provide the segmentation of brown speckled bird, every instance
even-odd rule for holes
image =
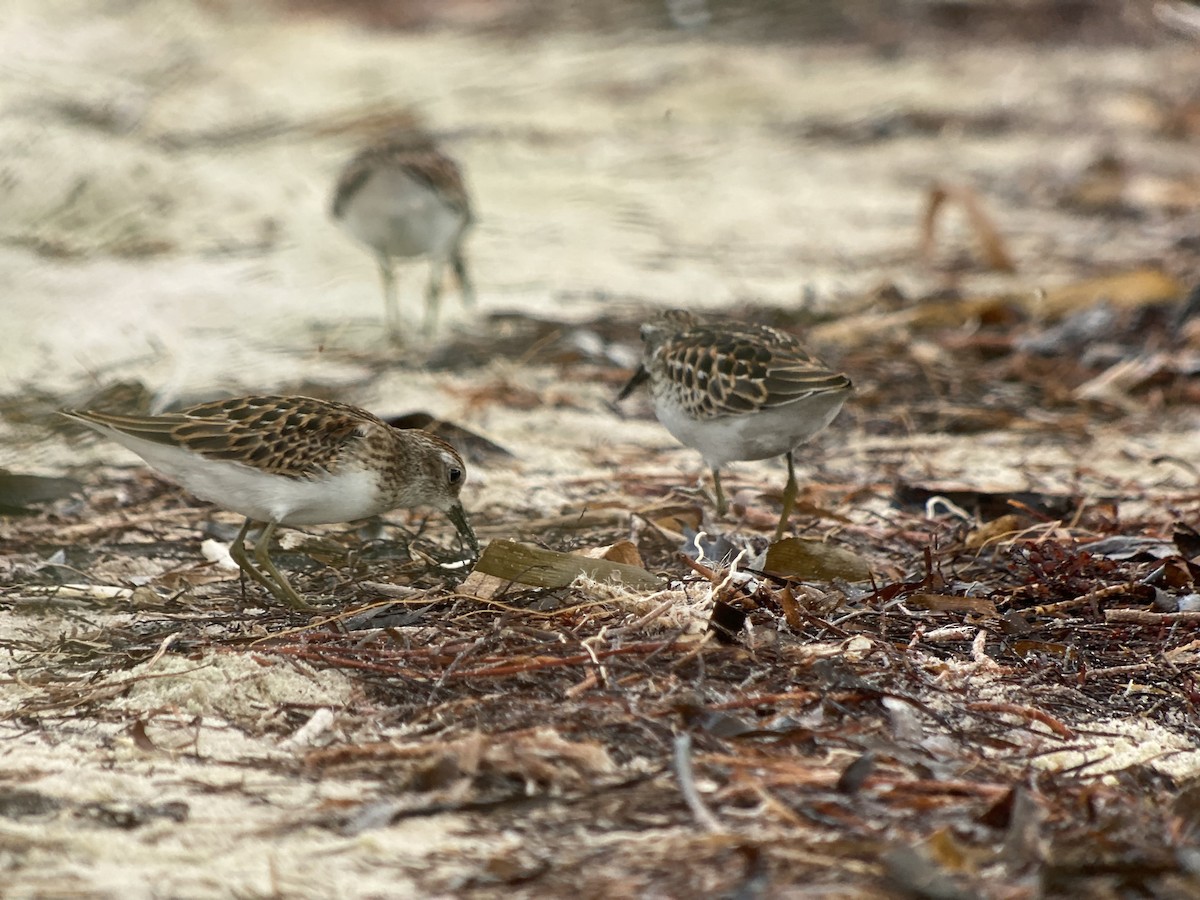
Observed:
[[[795,449],[827,426],[836,416],[853,389],[849,377],[830,370],[807,352],[796,337],[765,325],[701,320],[684,310],[671,310],[644,324],[641,330],[644,349],[643,362],[617,398],[623,399],[642,383],[648,380],[657,418],[678,441],[699,451],[713,474],[718,515],[725,514],[726,504],[718,468],[733,460],[755,460],[787,455],[788,479],[775,540],[781,539],[793,509],[797,490],[793,458]]]
[[[332,200],[331,214],[347,231],[375,254],[381,273],[389,334],[400,335],[399,307],[392,259],[428,256],[432,265],[426,294],[425,330],[429,334],[435,326],[446,262],[450,264],[461,290],[464,304],[472,305],[475,297],[463,252],[463,239],[473,220],[471,204],[459,166],[419,130],[407,129],[367,147],[350,160],[339,176]]]
[[[247,517],[229,552],[245,574],[297,609],[310,609],[268,557],[270,540],[276,527],[336,523],[372,516],[399,507],[431,506],[444,511],[476,554],[479,547],[458,497],[466,476],[465,463],[451,446],[424,431],[394,429],[367,411],[345,404],[298,396],[250,396],[194,405],[182,411],[155,416],[130,416],[83,410],[63,410],[63,414],[122,444],[193,494]],[[243,542],[254,521],[266,523],[251,560]]]

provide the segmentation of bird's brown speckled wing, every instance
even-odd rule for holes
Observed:
[[[674,388],[674,395],[689,414],[699,419],[745,414],[786,405],[817,394],[850,391],[851,383],[848,377],[830,370],[806,351],[794,336],[764,326],[738,325],[729,327],[696,326],[665,341],[658,350],[665,375]]]
[[[128,416],[85,411],[70,413],[141,439],[183,448],[206,458],[233,461],[266,472],[300,478],[334,470],[349,444],[362,438],[366,427],[384,424],[369,413],[347,405],[305,397],[251,396],[199,404],[178,412],[155,416]]]
[[[450,207],[471,218],[470,200],[460,168],[452,159],[437,149],[431,141],[405,138],[381,142],[366,148],[353,158],[342,172],[334,191],[332,209],[333,218],[340,218],[355,195],[377,169],[385,167],[401,170],[435,190]]]

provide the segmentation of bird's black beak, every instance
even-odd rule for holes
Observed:
[[[634,390],[649,379],[649,373],[644,365],[639,365],[638,368],[616,397],[616,401],[620,402],[630,395]]]
[[[461,503],[456,503],[445,511],[447,516],[455,526],[460,536],[466,541],[475,557],[479,558],[480,550],[478,540],[468,520],[464,509]]]

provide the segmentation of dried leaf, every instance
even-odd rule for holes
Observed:
[[[580,551],[576,551],[576,555],[580,555],[591,559],[600,559],[644,569],[644,564],[636,545],[628,540],[623,540],[613,544],[601,547],[591,548]]]
[[[1159,269],[1145,268],[1093,279],[1089,279],[1047,290],[1036,305],[1041,314],[1056,317],[1103,302],[1122,308],[1131,308],[1180,299],[1186,292],[1179,281]]]
[[[859,346],[876,342],[883,336],[892,336],[910,329],[954,328],[1000,315],[1005,316],[1016,310],[1045,319],[1057,319],[1073,312],[1107,302],[1115,307],[1130,309],[1181,299],[1186,292],[1178,280],[1157,268],[1144,268],[1037,291],[1031,286],[1025,290],[1002,294],[926,301],[898,311],[870,312],[842,317],[810,328],[808,332],[809,339],[815,342]]]
[[[775,594],[784,614],[785,620],[790,628],[794,631],[800,631],[803,625],[798,604],[789,586],[785,586]]]
[[[512,586],[514,581],[486,574],[476,567],[468,576],[458,588],[458,593],[482,600],[490,600],[502,594]]]
[[[966,548],[976,550],[999,542],[1003,537],[1020,533],[1022,529],[1022,518],[1014,514],[1007,514],[991,520],[970,532],[963,543]]]
[[[768,550],[763,571],[783,577],[792,577],[804,580],[828,581],[835,579],[850,581],[862,581],[870,578],[870,567],[867,561],[853,552],[828,543],[792,537],[773,543]]]

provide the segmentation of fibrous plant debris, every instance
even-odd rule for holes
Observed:
[[[173,63],[102,78],[81,101],[57,83],[10,116],[14,197],[9,258],[35,258],[56,318],[70,315],[74,291],[92,305],[127,296],[146,320],[186,309],[236,321],[208,344],[189,316],[183,345],[148,349],[155,362],[96,367],[76,398],[41,357],[0,405],[15,481],[0,479],[17,517],[0,519],[0,648],[8,660],[0,716],[0,883],[16,895],[88,895],[96,862],[137,859],[161,896],[390,894],[429,896],[1189,897],[1198,894],[1198,484],[1194,432],[1200,333],[1196,325],[1195,53],[1157,47],[1156,26],[1108,3],[988,1],[905,4],[903,13],[859,4],[560,4],[552,14],[626,37],[638,9],[666,39],[622,48],[574,32],[519,46],[547,5],[424,4],[419,15],[495,16],[499,50],[466,33],[364,34],[328,57],[338,92],[322,99],[316,55],[274,40],[325,28],[321,17],[227,33],[208,15],[144,27],[142,4],[108,5],[99,40],[69,31],[71,48],[170,44]],[[328,613],[300,616],[239,582],[225,550],[238,525],[142,469],[78,467],[25,480],[44,446],[73,440],[45,429],[59,406],[158,405],[178,372],[209,361],[183,390],[219,391],[253,377],[282,392],[375,402],[465,443],[486,483],[474,521],[509,568],[467,571],[442,521],[402,515],[290,536],[276,559],[308,597],[331,601]],[[408,104],[377,94],[384,69],[415,72],[439,57],[431,124],[469,158],[482,203],[478,258],[495,290],[434,345],[395,350],[340,307],[356,286],[303,208],[337,139],[401,120]],[[739,465],[727,474],[733,515],[714,521],[695,454],[674,447],[643,406],[607,407],[639,355],[637,329],[648,310],[693,300],[706,309],[804,332],[821,356],[854,377],[858,395],[801,464],[805,484],[787,541],[770,545],[780,471]],[[920,28],[1017,42],[966,54],[957,44],[909,45]],[[826,16],[865,46],[792,46]],[[257,355],[197,357],[259,329],[271,337]],[[70,208],[110,182],[123,203],[79,220]],[[710,10],[719,38],[670,20],[685,8]],[[303,5],[376,22],[381,3]],[[79,156],[80,141],[135,149],[132,158]],[[305,62],[303,108],[287,109],[296,58]],[[60,183],[65,216],[28,200]],[[44,131],[68,149],[36,171]],[[65,328],[65,360],[92,360]],[[140,319],[119,338],[143,354]],[[429,394],[392,398],[397,377]],[[235,104],[202,92],[210,77]]]
[[[23,616],[54,609],[72,624],[53,640],[35,630],[3,640],[21,696],[3,713],[6,727],[47,729],[79,719],[113,723],[140,753],[203,753],[187,719],[164,707],[125,713],[122,700],[159,680],[195,679],[216,660],[235,658],[355,685],[335,704],[269,703],[254,714],[228,709],[233,727],[274,736],[282,752],[241,761],[266,773],[377,786],[353,800],[283,816],[276,827],[355,835],[445,813],[466,816],[490,833],[521,835],[523,848],[462,850],[470,876],[455,889],[605,892],[615,883],[676,894],[772,891],[805,881],[924,896],[998,896],[1015,884],[1047,897],[1118,889],[1181,896],[1197,889],[1191,796],[1200,696],[1200,538],[1193,529],[1200,491],[1100,476],[1083,466],[1044,490],[901,477],[826,480],[816,467],[799,500],[792,539],[768,542],[777,495],[734,484],[733,520],[714,523],[708,501],[653,464],[577,479],[572,486],[586,506],[539,518],[494,508],[476,519],[492,542],[472,574],[454,563],[438,520],[359,524],[290,539],[280,556],[302,591],[338,600],[326,616],[300,617],[239,586],[221,551],[237,526],[141,469],[87,472],[88,505],[46,493],[47,512],[6,522],[2,601]],[[1187,358],[1189,305],[1133,305],[1103,318],[1104,351],[1057,355],[1041,348],[1086,339],[1096,322],[1033,318],[1015,305],[965,337],[959,325],[913,324],[887,355],[832,341],[864,389],[847,417],[867,435],[910,429],[1079,436],[1120,415],[1128,421],[1189,401],[1195,391]],[[64,798],[12,795],[9,817],[73,815],[124,830],[188,817],[188,805],[73,806]],[[1079,386],[1148,347],[1175,361],[1119,388],[1136,402],[1109,404]],[[632,323],[599,320],[584,325],[601,357],[637,341]],[[554,356],[558,382],[595,377],[597,359]],[[451,887],[434,869],[418,877],[431,892]],[[549,352],[573,330],[565,325],[541,345]],[[521,465],[493,452],[488,466]]]
[[[164,660],[243,654],[263,665],[342,673],[358,685],[338,708],[287,706],[253,727],[277,732],[288,753],[246,762],[269,771],[376,783],[377,796],[297,815],[279,827],[313,827],[348,836],[444,813],[468,815],[538,851],[489,851],[469,860],[473,890],[525,885],[538,893],[604,889],[619,869],[623,883],[678,893],[777,889],[800,880],[932,896],[992,896],[1000,884],[1031,884],[1046,897],[1124,885],[1150,893],[1189,892],[1197,885],[1187,861],[1196,812],[1157,762],[1195,751],[1200,643],[1194,637],[1200,538],[1185,524],[1117,516],[1122,485],[1103,498],[904,487],[888,515],[873,525],[851,515],[851,498],[890,496],[887,485],[808,485],[811,513],[794,524],[826,537],[806,541],[858,561],[840,575],[814,581],[795,568],[800,538],[773,546],[750,530],[729,532],[728,557],[689,561],[665,542],[654,515],[571,519],[533,529],[549,563],[580,560],[579,579],[491,575],[485,592],[439,569],[436,545],[389,527],[366,542],[336,529],[285,554],[310,592],[336,596],[344,610],[309,619],[272,605],[163,541],[210,528],[228,540],[230,530],[146,473],[108,470],[90,482],[122,485],[138,512],[57,501],[51,521],[20,519],[8,523],[4,596],[14,609],[70,608],[75,625],[54,642],[8,639],[4,646],[26,692],[4,716],[10,729],[89,717],[123,721],[116,700],[159,676]],[[623,526],[648,581],[593,580],[622,566],[547,551],[613,544]],[[147,754],[184,746],[185,723],[153,714],[128,722],[128,737]],[[187,807],[73,810],[109,827],[136,829]],[[58,799],[13,797],[8,815],[63,815]],[[1200,493],[1165,498],[1177,515],[1197,508]],[[664,873],[663,864],[689,853],[704,862]],[[65,535],[71,542],[66,558],[53,559]],[[1151,752],[1129,752],[1148,739],[1158,743]],[[447,886],[431,871],[429,890]]]

